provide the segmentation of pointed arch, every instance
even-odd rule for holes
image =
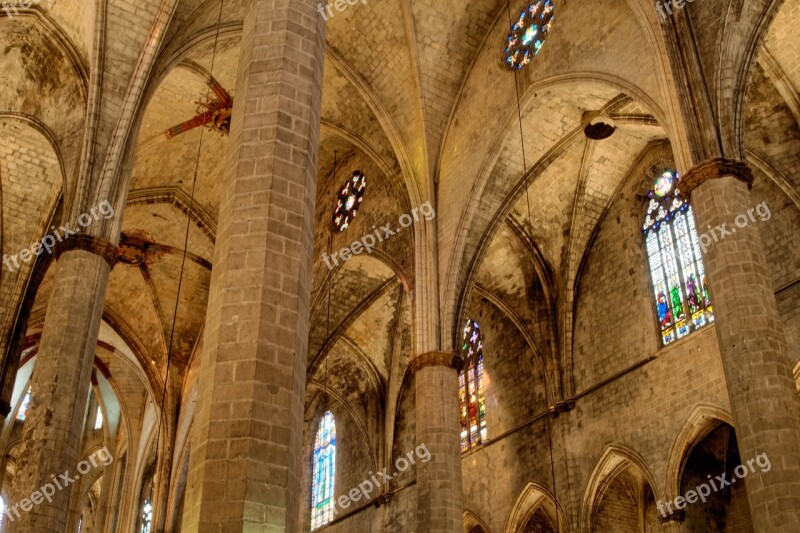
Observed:
[[[650,487],[657,499],[661,499],[656,491],[657,485],[650,469],[641,455],[627,445],[611,444],[605,450],[596,463],[590,475],[581,505],[578,531],[588,533],[592,532],[592,517],[596,506],[601,500],[605,492],[620,473],[632,466],[638,470]]]
[[[491,533],[489,528],[483,520],[475,513],[468,509],[464,511],[463,515],[464,533],[473,533],[473,531],[480,531],[484,533]]]
[[[665,484],[665,499],[675,498],[680,492],[680,480],[687,460],[694,446],[722,423],[726,423],[734,428],[733,418],[730,413],[720,407],[711,404],[701,403],[694,408],[682,425],[670,450],[667,465]]]
[[[523,531],[528,521],[538,510],[543,509],[553,521],[559,523],[559,533],[568,531],[566,514],[550,490],[537,482],[529,482],[522,491],[515,502],[510,514],[504,530],[505,533],[518,533]]]

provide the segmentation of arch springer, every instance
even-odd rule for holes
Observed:
[[[437,366],[443,366],[452,368],[460,372],[464,366],[464,360],[460,357],[451,352],[435,351],[431,351],[419,355],[412,359],[409,365],[412,374],[415,374],[426,367]]]
[[[118,251],[117,247],[108,241],[88,234],[79,234],[70,236],[58,243],[55,249],[55,258],[60,258],[62,254],[69,251],[80,250],[88,252],[101,257],[109,264],[110,268],[114,267],[118,258]]]
[[[678,509],[670,511],[670,513],[664,516],[658,517],[659,521],[662,525],[670,522],[683,523],[686,515],[685,509]]]
[[[754,178],[752,170],[746,163],[721,157],[708,160],[697,165],[692,168],[683,175],[680,181],[680,190],[688,199],[692,191],[706,181],[723,177],[732,176],[748,184],[748,189],[752,189]]]

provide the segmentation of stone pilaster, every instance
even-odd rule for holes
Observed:
[[[797,400],[780,317],[778,313],[773,287],[758,226],[765,223],[747,213],[754,207],[747,188],[753,176],[744,164],[722,160],[713,160],[697,166],[684,176],[683,190],[690,194],[700,234],[709,234],[711,242],[704,255],[716,320],[716,327],[741,459],[746,462],[761,454],[768,455],[772,468],[764,473],[758,467],[744,479],[755,532],[762,533],[800,531],[800,439],[797,425],[800,420],[800,404]]]
[[[308,333],[311,260],[324,50],[324,24],[315,0],[251,0],[246,7],[231,129],[220,210],[199,380],[201,392],[194,421],[182,532],[237,531],[294,532],[299,530],[303,420]]]
[[[417,465],[417,494],[418,506],[416,531],[435,533],[460,533],[463,529],[463,511],[458,394],[458,370],[462,364],[461,359],[448,352],[429,352],[415,357],[409,365],[415,377],[416,417],[416,437],[418,445],[425,444],[431,454],[431,460]]]
[[[23,437],[12,492],[12,501],[20,512],[19,518],[4,520],[4,531],[31,533],[59,533],[65,531],[70,497],[70,486],[56,490],[50,501],[32,495],[64,474],[74,477],[79,459],[78,455],[91,374],[109,274],[114,261],[111,244],[86,236],[68,251],[63,251],[57,264],[52,292],[48,305],[36,364],[31,380],[33,394],[28,418],[24,424]]]

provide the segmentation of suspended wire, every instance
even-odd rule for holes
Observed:
[[[326,344],[330,338],[330,318],[331,310],[332,288],[334,273],[332,269],[328,281],[327,293],[328,291],[326,318]],[[329,350],[325,357],[325,367],[324,384],[326,399],[330,398],[328,387],[329,359]],[[336,178],[338,161],[337,157],[338,153],[335,149],[334,152],[333,181],[335,195],[337,183]],[[329,258],[332,254],[333,232],[333,224],[329,225],[328,256]]]
[[[529,194],[529,179],[527,161],[525,148],[521,106],[521,98],[519,89],[518,68],[513,70],[518,123],[521,147],[521,151],[523,167],[523,175],[526,204],[530,238],[532,239],[533,232],[532,230],[533,226]],[[560,519],[554,456],[553,450],[552,429],[552,424],[551,417],[547,417],[546,422],[548,440],[553,491],[556,526],[556,532],[560,533]],[[506,4],[509,27],[513,27],[513,22],[511,16],[510,0]],[[545,387],[547,387],[547,380],[544,379]]]
[[[190,199],[185,232],[183,250],[176,297],[168,346],[163,390],[160,404],[162,408],[158,421],[155,445],[158,447],[163,419],[166,417],[165,408],[166,395],[169,388],[169,376],[176,323],[188,251],[188,245],[191,223],[191,214],[193,210],[200,159],[202,152],[205,129],[209,121],[204,121],[200,129],[200,136],[198,144],[192,181]],[[211,86],[216,59],[224,2],[224,0],[220,0],[220,5],[209,74],[210,78],[206,88],[205,101],[210,99]],[[152,494],[151,501],[155,502],[155,482],[156,476],[154,475],[151,485]],[[169,494],[169,483],[167,483],[167,494]],[[214,120],[210,116],[209,120]]]

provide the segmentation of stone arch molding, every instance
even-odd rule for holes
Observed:
[[[656,490],[657,485],[653,476],[643,457],[633,449],[624,445],[611,444],[606,449],[597,462],[590,475],[581,505],[580,518],[578,531],[582,533],[592,533],[592,517],[595,507],[611,484],[621,472],[630,466],[634,466],[643,475],[658,501],[659,496]]]
[[[491,531],[484,521],[480,519],[478,515],[470,510],[464,510],[463,517],[464,531],[468,533],[472,532],[476,527],[480,527],[481,530],[486,533],[491,533]]]
[[[535,512],[545,505],[556,509],[558,514],[559,529],[559,533],[563,533],[568,531],[566,514],[550,490],[538,483],[534,482],[529,482],[522,491],[516,501],[512,509],[504,529],[504,533],[518,533],[523,531],[527,522]]]
[[[680,492],[680,480],[686,462],[694,446],[714,429],[722,423],[726,423],[734,427],[733,419],[729,412],[718,406],[712,404],[702,403],[696,406],[683,423],[671,448],[669,454],[666,473],[665,499],[674,499]]]

